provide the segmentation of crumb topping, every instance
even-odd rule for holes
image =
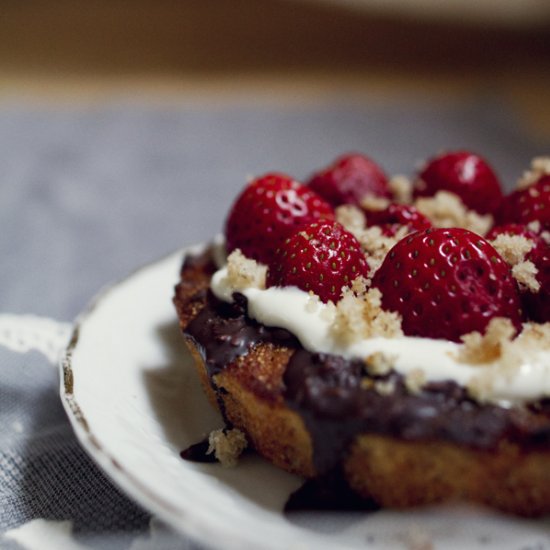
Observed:
[[[385,210],[390,204],[390,200],[386,198],[373,195],[367,195],[361,199],[361,207],[367,210],[378,211]]]
[[[373,226],[358,232],[355,235],[364,250],[368,264],[373,272],[377,270],[381,265],[390,249],[400,240],[406,236],[408,230],[405,226],[401,227],[394,236],[387,236],[382,233],[382,229],[378,226]]]
[[[227,261],[228,283],[236,290],[243,290],[250,287],[261,289],[266,289],[266,282],[267,266],[260,264],[254,260],[245,257],[239,249],[236,249],[228,256]]]
[[[410,204],[412,201],[413,185],[410,179],[405,176],[401,175],[396,175],[389,180],[388,185],[392,193],[395,198],[395,201],[401,204]]]
[[[543,157],[537,157],[532,160],[530,169],[524,172],[517,182],[517,189],[526,189],[535,183],[543,176],[550,175],[550,157],[547,156]]]
[[[538,270],[534,263],[530,261],[525,261],[519,263],[512,267],[512,275],[521,287],[531,292],[536,293],[540,291],[540,284],[537,278]]]
[[[502,357],[505,347],[512,339],[515,333],[515,330],[510,320],[505,318],[494,318],[489,323],[484,336],[478,332],[473,332],[462,336],[463,345],[458,354],[458,360],[462,362],[474,364],[482,364],[492,362]]]
[[[340,223],[344,228],[355,236],[355,233],[364,229],[366,219],[362,210],[354,205],[340,205],[335,210],[336,221]]]
[[[387,236],[382,233],[382,229],[378,226],[366,227],[366,217],[363,211],[357,207],[352,205],[346,205],[336,208],[336,220],[343,225],[346,230],[353,234],[360,243],[368,264],[373,273],[382,263],[389,250],[400,240],[406,236],[408,230],[405,226],[401,227],[394,236]]]
[[[397,356],[388,354],[381,352],[375,352],[367,357],[365,360],[365,366],[368,372],[373,375],[378,376],[382,376],[388,374],[393,367],[395,363]]]
[[[524,261],[527,253],[531,251],[535,243],[531,240],[521,235],[512,235],[503,233],[498,235],[495,239],[490,242],[504,260],[512,267]]]
[[[426,382],[426,375],[423,369],[418,368],[410,371],[405,378],[405,385],[410,394],[415,394],[419,393],[422,387]]]
[[[491,215],[481,215],[474,211],[467,209],[463,202],[456,194],[446,191],[439,191],[432,197],[419,197],[414,204],[418,210],[428,218],[435,227],[443,228],[458,227],[462,227],[483,236],[486,234],[492,225],[493,219]]]
[[[237,429],[219,429],[212,431],[209,435],[209,446],[206,454],[214,453],[217,460],[225,467],[232,467],[236,465],[239,457],[247,446],[247,442],[245,434],[241,431]]]
[[[374,386],[375,391],[381,395],[389,395],[395,392],[395,381],[391,380],[381,380],[375,381]]]
[[[495,318],[489,324],[485,335],[476,332],[463,336],[464,345],[458,353],[458,361],[486,367],[481,370],[479,375],[473,377],[468,385],[468,390],[473,397],[482,402],[488,400],[497,379],[511,380],[528,357],[532,355],[533,351],[545,351],[550,350],[550,323],[541,324],[533,323],[525,323],[521,333],[514,339],[514,328],[509,320],[501,318]]]
[[[383,310],[381,306],[381,292],[376,288],[370,288],[363,292],[356,293],[351,288],[344,288],[342,299],[336,304],[336,314],[332,329],[336,338],[341,342],[350,343],[364,339],[376,337],[391,338],[404,335],[401,328],[401,318],[397,313]],[[367,284],[363,281],[363,288],[367,289]],[[361,283],[357,283],[357,289]]]
[[[538,271],[535,265],[530,261],[526,260],[526,256],[532,249],[536,245],[533,241],[523,236],[519,235],[499,234],[491,243],[500,255],[508,264],[512,269],[512,274],[522,289],[526,289],[533,292],[538,292],[540,288],[540,284],[536,277]]]

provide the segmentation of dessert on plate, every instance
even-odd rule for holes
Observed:
[[[468,151],[450,151],[429,159],[412,180],[399,175],[390,179],[372,159],[360,154],[344,155],[302,184],[282,173],[269,173],[250,182],[236,199],[227,216],[223,240],[184,260],[174,298],[180,325],[208,398],[223,416],[229,429],[217,432],[210,442],[220,459],[231,460],[246,442],[275,465],[313,480],[339,473],[354,493],[383,507],[408,507],[452,500],[472,501],[523,516],[550,514],[550,158],[536,158],[513,192],[505,195],[495,172],[483,157]]]

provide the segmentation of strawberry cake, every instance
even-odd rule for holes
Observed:
[[[450,151],[429,159],[413,178],[388,176],[372,159],[360,154],[344,155],[302,184],[282,173],[269,173],[250,182],[236,199],[227,216],[223,241],[184,261],[174,298],[181,328],[207,395],[223,416],[228,427],[211,438],[211,450],[229,458],[248,444],[277,466],[310,479],[330,478],[336,471],[354,495],[386,507],[401,508],[462,499],[528,517],[550,514],[550,158],[536,158],[513,192],[505,196],[496,173],[484,158],[470,151]]]

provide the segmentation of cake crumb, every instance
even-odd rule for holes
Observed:
[[[266,289],[266,282],[267,266],[261,264],[244,256],[240,249],[236,249],[227,257],[227,266],[228,282],[233,289],[238,290],[243,290],[250,287],[261,289]]]
[[[538,270],[534,264],[530,261],[525,259],[527,254],[531,251],[535,244],[532,240],[521,235],[499,234],[496,238],[490,242],[500,255],[512,269],[512,274],[522,289],[537,292],[540,288],[540,284],[536,277]]]
[[[336,221],[341,224],[344,228],[355,236],[355,232],[365,229],[365,215],[361,209],[354,205],[340,205],[335,210]]]
[[[405,380],[405,385],[410,394],[417,394],[426,382],[426,375],[423,369],[417,368],[412,370],[406,375]]]
[[[497,318],[492,320],[488,327],[486,334],[482,336],[478,333],[472,333],[463,337],[465,344],[463,348],[459,353],[459,359],[482,366],[479,375],[473,376],[468,385],[468,391],[478,402],[483,402],[489,399],[493,387],[497,379],[512,381],[513,377],[529,357],[542,351],[550,350],[550,323],[525,323],[520,334],[514,339],[514,328],[508,319]]]
[[[245,434],[241,431],[237,429],[219,429],[212,431],[209,435],[209,446],[206,454],[214,453],[217,460],[225,467],[232,467],[236,466],[239,457],[247,446],[247,442]]]
[[[412,201],[413,185],[410,179],[403,175],[396,175],[389,180],[388,185],[397,203],[404,204],[410,204]]]
[[[372,375],[383,376],[389,373],[393,368],[397,356],[381,352],[375,352],[367,357],[365,360],[365,364],[368,372]]]
[[[530,169],[524,172],[517,182],[517,189],[526,189],[538,181],[542,177],[546,175],[550,175],[550,156],[545,156],[543,157],[537,157],[532,160]]]
[[[504,233],[498,235],[495,239],[489,242],[497,251],[502,258],[512,267],[524,261],[527,253],[531,251],[534,246],[534,242],[521,235],[515,235]]]
[[[378,288],[370,288],[363,293],[357,294],[347,286],[343,291],[343,296],[336,306],[336,314],[332,329],[336,338],[348,344],[363,339],[378,337],[390,338],[403,335],[401,324],[401,318],[397,313],[383,310],[381,306],[381,300],[382,294]]]
[[[511,341],[515,333],[514,327],[508,318],[495,317],[488,324],[485,334],[476,331],[466,334],[461,337],[463,344],[458,353],[458,360],[465,363],[478,364],[490,363],[502,357],[504,349],[507,343]]]
[[[375,391],[381,395],[386,396],[394,393],[395,389],[395,384],[394,380],[390,379],[388,380],[379,380],[375,381],[374,386]]]
[[[481,215],[474,211],[467,209],[463,202],[456,194],[446,191],[439,191],[432,197],[419,197],[414,204],[418,210],[428,218],[436,228],[462,227],[483,236],[486,234],[492,225],[494,218],[490,215]]]
[[[366,257],[367,262],[372,272],[376,271],[381,265],[390,249],[407,234],[407,227],[401,227],[393,237],[383,235],[382,230],[379,226],[373,226],[358,232],[355,235],[361,245]]]
[[[512,275],[516,280],[520,286],[522,288],[535,293],[539,292],[540,288],[540,284],[536,277],[538,270],[532,261],[525,261],[519,263],[512,267]]]
[[[390,204],[390,200],[384,197],[369,194],[361,198],[360,205],[363,209],[373,211],[381,211],[386,209]]]

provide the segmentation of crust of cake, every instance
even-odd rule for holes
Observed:
[[[369,434],[359,436],[353,445],[344,466],[349,485],[362,496],[373,498],[383,507],[403,508],[453,500],[471,501],[490,506],[514,514],[526,516],[539,516],[550,513],[550,473],[549,469],[550,453],[546,451],[524,451],[517,445],[504,441],[497,450],[487,451],[472,450],[446,442],[406,442],[382,436]]]
[[[262,371],[273,369],[269,374],[273,379],[273,374],[288,362],[289,351],[280,348],[276,350],[271,344],[260,345],[245,357],[231,365],[221,373],[214,376],[211,384],[204,361],[193,340],[187,337],[186,342],[194,361],[194,365],[210,403],[216,408],[223,411],[226,421],[246,434],[250,444],[265,458],[282,469],[306,477],[315,477],[315,472],[312,460],[312,442],[300,416],[286,407],[279,392],[275,397],[262,381]],[[281,380],[282,373],[277,377]]]
[[[495,449],[488,451],[475,449],[445,441],[404,441],[387,435],[359,434],[342,460],[342,469],[351,488],[365,498],[372,498],[383,507],[404,508],[455,500],[465,500],[490,506],[514,514],[533,517],[550,514],[550,450],[522,449],[520,445],[505,440]],[[260,343],[210,379],[202,353],[192,338],[186,336],[185,340],[193,358],[195,367],[210,402],[221,410],[226,420],[246,434],[250,444],[264,457],[278,467],[308,478],[316,477],[313,455],[313,442],[300,415],[288,407],[283,397],[283,375],[294,350],[270,343]],[[201,266],[185,269],[174,299],[183,333],[191,319],[200,311],[201,298],[196,298],[208,285],[212,269]]]

